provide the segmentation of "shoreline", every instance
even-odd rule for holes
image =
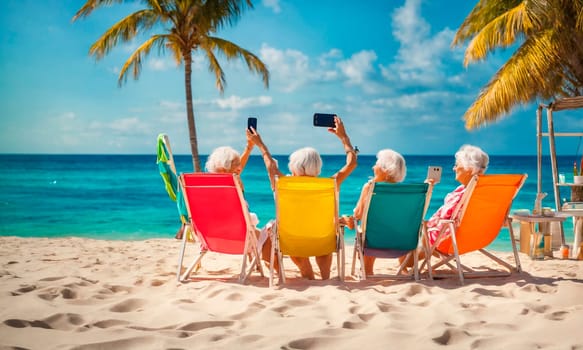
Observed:
[[[236,347],[246,349],[315,349],[326,348],[353,349],[365,343],[371,349],[399,347],[441,348],[446,345],[456,349],[479,348],[583,348],[583,337],[580,332],[583,319],[583,260],[532,260],[524,254],[520,254],[524,272],[507,277],[470,279],[461,287],[456,279],[410,281],[375,280],[355,281],[349,274],[353,247],[346,245],[347,282],[341,283],[336,278],[327,281],[302,279],[289,261],[285,262],[287,284],[282,287],[269,288],[266,279],[253,272],[244,286],[236,282],[241,256],[206,254],[200,273],[190,283],[176,283],[176,268],[180,241],[173,239],[155,239],[139,241],[112,241],[81,238],[28,238],[0,236],[0,316],[0,347],[79,349],[115,348],[138,349],[183,348],[226,349]],[[481,255],[463,255],[471,266],[490,265]],[[392,261],[378,258],[375,271],[394,268]],[[189,245],[186,256],[192,257],[194,245]],[[331,276],[337,276],[334,264]],[[500,252],[504,258],[512,253]]]

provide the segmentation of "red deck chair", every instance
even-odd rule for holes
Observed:
[[[187,243],[186,235],[184,236],[179,258],[178,271],[177,276],[180,282],[186,280],[208,251],[219,253],[242,255],[241,271],[239,277],[239,282],[244,282],[253,269],[257,268],[263,277],[263,272],[260,262],[255,231],[250,219],[247,203],[245,201],[236,174],[196,173],[181,174],[179,180],[186,204],[192,232],[197,236],[200,242],[200,250],[196,257],[181,276],[180,272],[183,264],[184,251]],[[252,257],[248,271],[247,268],[247,256]]]

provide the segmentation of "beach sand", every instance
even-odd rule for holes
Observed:
[[[370,280],[359,282],[348,276],[346,282],[301,279],[291,263],[286,259],[287,285],[269,289],[267,280],[254,273],[244,285],[236,283],[240,257],[208,254],[198,275],[189,283],[177,283],[175,273],[180,242],[172,239],[137,241],[110,241],[75,238],[60,239],[0,237],[0,349],[376,349],[399,348],[432,349],[583,349],[583,261],[559,260],[534,261],[521,253],[524,272],[509,277],[473,279],[460,286],[457,280],[410,281]],[[468,265],[492,264],[480,255],[465,255]],[[394,269],[394,262],[377,259],[376,270]],[[347,273],[353,248],[347,247]],[[189,258],[195,252],[191,244]],[[512,253],[500,253],[507,258]]]

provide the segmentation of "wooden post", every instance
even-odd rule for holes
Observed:
[[[573,248],[572,246],[571,252],[573,258],[577,258],[578,254],[581,254],[580,247],[582,239],[583,231],[583,217],[574,217],[573,229],[574,237]],[[571,186],[571,202],[583,202],[583,186]]]

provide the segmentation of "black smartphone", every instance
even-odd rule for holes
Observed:
[[[313,124],[314,126],[323,127],[335,127],[335,123],[334,120],[335,114],[315,113],[313,117]]]
[[[257,118],[255,117],[249,117],[247,121],[247,127],[250,131],[252,127],[255,130],[257,130]]]

